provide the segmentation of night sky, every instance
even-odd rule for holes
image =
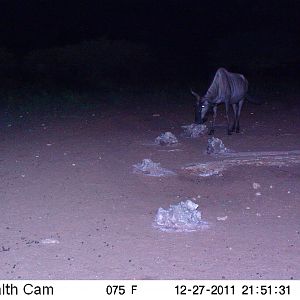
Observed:
[[[225,64],[231,61],[246,62],[244,61],[280,65],[299,66],[300,56],[298,49],[300,23],[299,18],[300,6],[299,1],[241,1],[202,1],[174,0],[170,1],[126,0],[91,1],[35,0],[0,0],[0,47],[6,47],[21,56],[31,50],[66,45],[96,39],[103,37],[113,40],[121,39],[145,44],[163,57],[172,57],[177,59],[179,63],[204,63],[208,61],[214,61],[218,64]]]

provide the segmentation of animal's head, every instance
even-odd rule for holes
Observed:
[[[208,111],[210,107],[210,106],[207,100],[203,99],[200,95],[192,90],[191,89],[191,93],[196,97],[195,112],[195,123],[200,124],[202,124],[206,122],[207,118],[205,118],[206,114]]]

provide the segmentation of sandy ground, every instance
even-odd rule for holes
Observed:
[[[287,166],[236,166],[224,171],[222,176],[199,177],[182,171],[182,167],[192,163],[205,162],[212,159],[205,153],[208,135],[193,140],[181,137],[182,130],[181,125],[192,123],[192,98],[188,97],[171,106],[155,103],[136,108],[132,105],[120,105],[53,117],[28,114],[8,120],[1,121],[0,166],[0,199],[1,207],[0,230],[0,279],[300,279],[300,170],[298,164]],[[291,95],[284,103],[272,98],[272,103],[257,106],[246,103],[242,112],[241,125],[242,133],[226,136],[224,112],[220,109],[215,136],[221,138],[227,147],[237,152],[254,151],[283,151],[300,150],[300,114],[296,96]],[[203,219],[211,224],[208,229],[189,233],[166,233],[153,228],[152,223],[159,207],[166,208],[183,200],[193,198],[199,206]],[[147,157],[178,174],[159,178],[134,174],[132,165],[140,162]],[[169,130],[178,137],[180,143],[172,148],[150,145],[159,134]],[[259,189],[253,189],[253,182],[261,184]],[[153,117],[155,113],[161,116]]]

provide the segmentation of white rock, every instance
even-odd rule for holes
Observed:
[[[164,133],[163,133],[155,139],[155,144],[164,146],[165,145],[172,145],[178,143],[178,140],[175,135],[170,132],[166,132]]]
[[[179,203],[175,205],[170,205],[169,209],[166,210],[160,207],[157,212],[153,225],[156,228],[163,231],[170,232],[187,232],[199,230],[209,227],[207,222],[202,221],[201,216],[201,212],[197,210],[198,205],[191,200],[186,200]]]
[[[141,173],[147,176],[159,177],[171,175],[175,175],[176,173],[170,170],[164,168],[160,166],[160,163],[156,163],[154,162],[150,159],[142,159],[144,160],[140,163],[133,165],[134,169],[133,172],[136,173]]]
[[[181,126],[184,130],[184,135],[191,138],[196,138],[200,136],[200,135],[204,135],[208,130],[206,126],[207,125],[202,124],[198,124],[192,123],[194,124]]]
[[[254,182],[253,185],[252,183],[253,189],[258,189],[262,186],[258,183]]]
[[[40,244],[57,244],[61,243],[56,239],[48,238],[44,239],[43,238],[40,242],[42,243]]]

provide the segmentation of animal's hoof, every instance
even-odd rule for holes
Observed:
[[[212,130],[207,134],[209,135],[213,135],[214,134],[214,130]]]
[[[232,132],[230,131],[226,132],[229,134],[227,135],[232,135]]]
[[[240,130],[238,129],[237,128],[236,133],[240,133]]]

